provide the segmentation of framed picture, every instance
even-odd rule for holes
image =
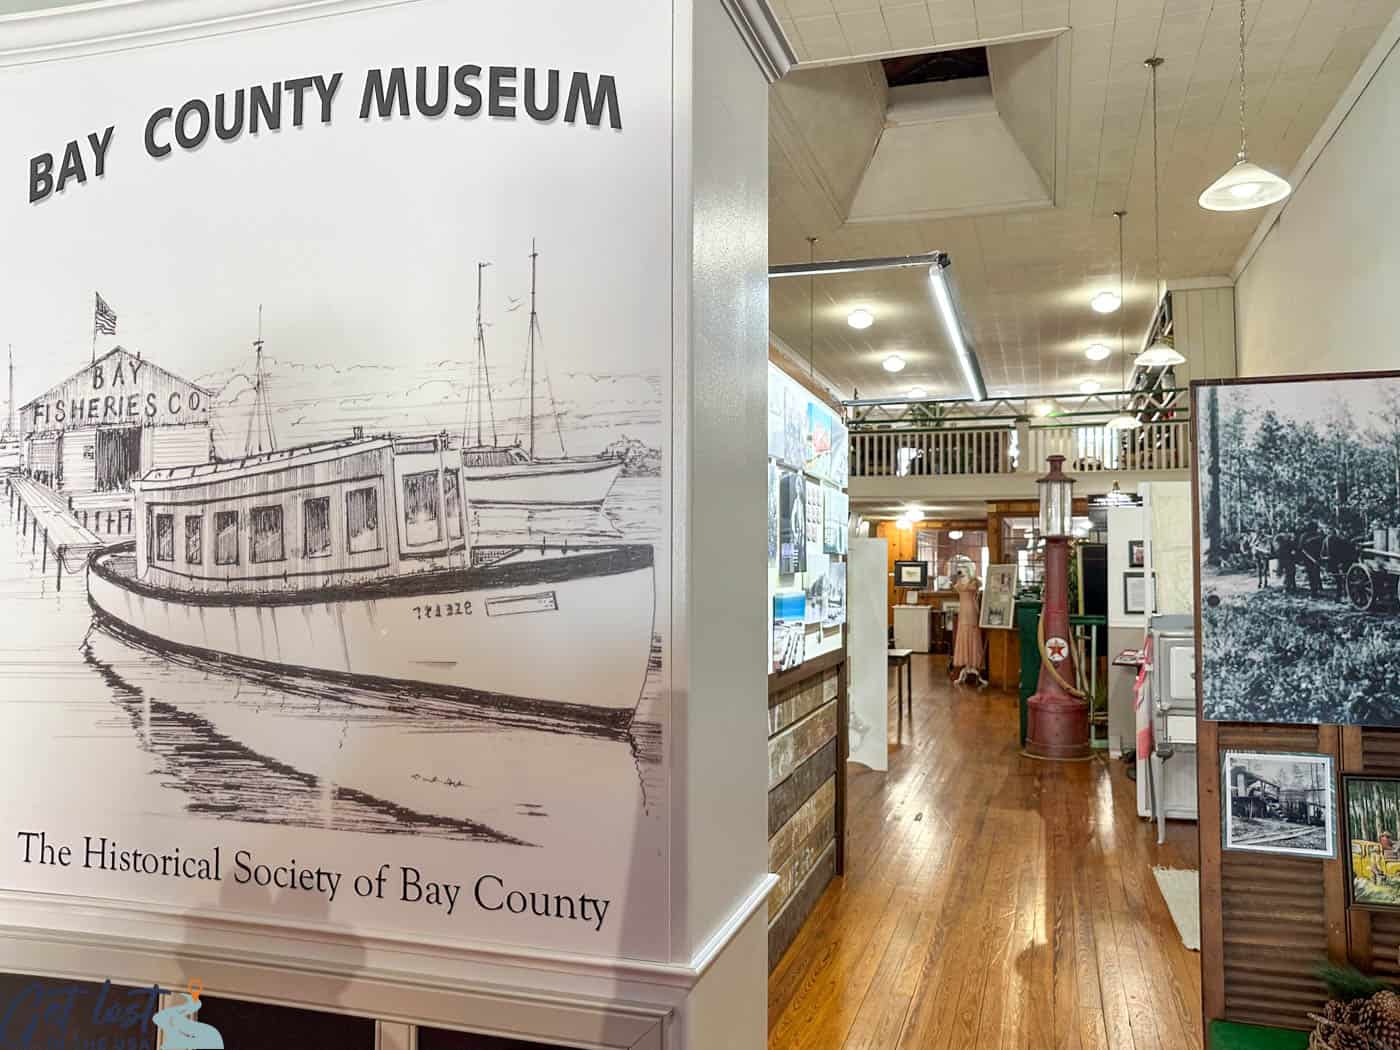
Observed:
[[[1336,810],[1334,794],[1335,775],[1332,758],[1326,754],[1230,751],[1222,753],[1222,848],[1226,850],[1268,853],[1325,859],[1336,858]]]
[[[928,581],[928,566],[926,561],[897,561],[894,566],[895,586],[902,589],[923,589],[927,587]]]
[[[1342,776],[1342,801],[1347,843],[1347,872],[1350,903],[1355,907],[1379,910],[1400,910],[1400,778]]]
[[[988,629],[1014,629],[1014,616],[1017,570],[1016,563],[989,566],[983,592],[979,626]]]
[[[1123,574],[1123,612],[1128,615],[1144,615],[1155,611],[1155,579],[1142,572],[1129,571]]]
[[[1128,567],[1136,569],[1146,568],[1146,542],[1142,540],[1128,540]]]
[[[1395,486],[1396,443],[1400,438],[1400,371],[1202,382],[1192,384],[1193,462],[1197,540],[1196,605],[1200,636],[1198,677],[1203,718],[1219,721],[1400,726],[1400,675],[1396,674],[1400,626],[1400,494]]]

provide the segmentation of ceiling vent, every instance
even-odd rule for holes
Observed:
[[[989,77],[990,73],[987,49],[981,46],[884,59],[882,65],[888,87],[895,88],[924,84]]]

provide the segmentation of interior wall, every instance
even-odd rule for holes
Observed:
[[[1394,190],[1394,174],[1400,164],[1400,58],[1394,49],[1400,28],[1400,16],[1396,16],[1376,47],[1385,57],[1366,88],[1299,186],[1236,283],[1240,374],[1245,376],[1363,370],[1396,367],[1388,313],[1394,289],[1400,285],[1400,197]]]
[[[766,687],[763,663],[766,638],[764,600],[767,548],[766,454],[768,309],[767,266],[767,85],[721,3],[677,4],[677,18],[690,18],[688,54],[678,57],[677,171],[689,172],[692,210],[677,217],[677,320],[690,347],[677,380],[686,401],[685,433],[677,438],[688,466],[674,478],[678,529],[687,533],[686,561],[674,600],[683,617],[683,666],[676,666],[675,694],[683,697],[684,727],[674,746],[677,794],[673,834],[677,955],[681,960],[698,955],[761,888],[768,872]],[[766,1042],[766,946],[763,921],[750,917],[682,1009],[682,1046],[756,1049]]]

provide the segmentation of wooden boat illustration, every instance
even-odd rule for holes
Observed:
[[[530,305],[526,372],[528,393],[528,441],[501,444],[496,429],[482,310],[482,273],[489,264],[478,263],[477,312],[477,352],[475,442],[462,449],[462,463],[473,492],[473,502],[480,504],[572,506],[601,506],[624,467],[622,459],[606,456],[571,457],[566,454],[551,391],[549,403],[562,456],[550,458],[536,456],[537,421],[536,339],[540,329],[537,308],[537,261],[539,253],[532,244]],[[489,420],[491,441],[487,442],[483,424]]]
[[[88,567],[88,596],[98,622],[157,651],[174,651],[238,669],[267,670],[485,704],[524,706],[543,716],[591,717],[621,727],[629,723],[644,684],[655,608],[651,545],[550,543],[492,546],[473,543],[467,527],[471,481],[463,482],[460,454],[447,434],[425,437],[363,436],[247,455],[236,460],[151,470],[134,481],[135,540],[93,554]]]

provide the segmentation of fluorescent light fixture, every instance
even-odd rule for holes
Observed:
[[[927,392],[924,388],[915,386],[909,389],[906,396],[911,399],[923,399],[927,398]]]
[[[979,372],[963,337],[962,329],[953,300],[945,271],[947,260],[945,259],[929,267],[930,282],[932,286],[935,300],[949,340],[955,351],[972,400],[978,402],[986,400],[986,390]]]
[[[1121,305],[1121,299],[1117,293],[1107,290],[1098,293],[1091,298],[1090,303],[1092,309],[1096,312],[1102,314],[1108,314],[1117,311]]]
[[[906,366],[906,362],[901,356],[894,354],[885,358],[882,363],[882,367],[888,372],[893,373],[897,373],[903,370]]]
[[[862,307],[852,310],[848,316],[847,320],[850,327],[859,330],[863,330],[872,326],[875,319],[872,312]]]
[[[956,541],[961,539],[964,534],[962,530],[950,530],[948,534],[950,539]]]
[[[1107,359],[1112,353],[1111,348],[1101,343],[1094,343],[1085,348],[1085,356],[1092,361],[1099,361]]]
[[[1093,380],[1086,380],[1080,383],[1079,388],[1080,392],[1087,395],[1097,393],[1101,388],[1101,384]]]
[[[924,520],[925,515],[921,508],[915,507],[907,507],[902,515],[912,522],[918,522]]]
[[[1136,367],[1151,368],[1161,368],[1170,367],[1182,364],[1186,361],[1185,357],[1169,344],[1159,338],[1150,346],[1136,357],[1134,363]]]

